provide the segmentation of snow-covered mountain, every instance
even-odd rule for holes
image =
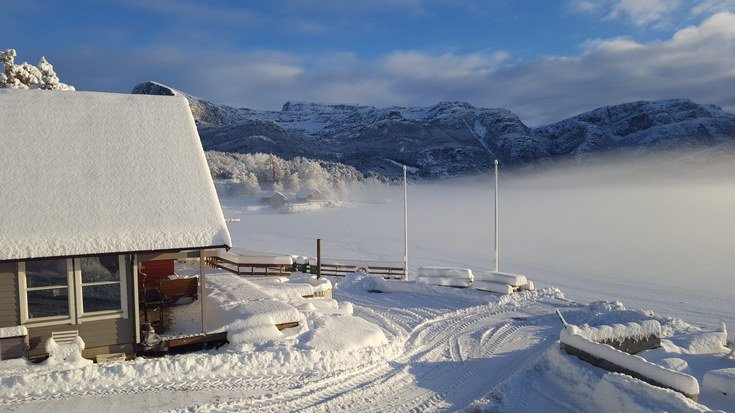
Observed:
[[[513,113],[504,109],[477,108],[466,102],[441,102],[431,107],[397,107],[377,108],[370,106],[287,102],[280,111],[259,111],[216,104],[191,96],[156,82],[147,82],[134,87],[133,93],[173,95],[183,95],[189,100],[205,149],[232,152],[265,152],[288,158],[299,156],[348,164],[366,173],[372,172],[391,177],[400,176],[402,163],[417,175],[428,178],[450,176],[486,170],[495,157],[507,165],[529,165],[547,162],[557,157],[574,156],[582,160],[602,151],[634,149],[638,151],[685,146],[703,146],[732,145],[735,140],[735,116],[714,106],[703,106],[686,99],[677,99],[649,102],[643,101],[603,107],[544,127],[530,129]]]

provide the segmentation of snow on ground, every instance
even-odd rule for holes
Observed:
[[[0,362],[0,403],[4,410],[16,412],[103,411],[456,411],[705,411],[709,408],[735,411],[735,400],[704,388],[699,405],[670,390],[656,388],[623,375],[609,373],[562,352],[557,345],[562,326],[554,311],[560,309],[567,321],[589,331],[598,326],[656,321],[662,330],[662,348],[639,353],[646,360],[694,376],[701,384],[710,370],[735,368],[721,320],[733,331],[732,292],[724,288],[735,259],[729,250],[735,235],[723,229],[735,204],[735,189],[719,181],[665,180],[661,185],[642,178],[609,181],[598,177],[575,182],[562,175],[541,179],[525,177],[500,181],[505,189],[501,205],[501,270],[521,273],[536,281],[538,290],[505,295],[366,276],[330,277],[335,300],[299,298],[309,287],[294,285],[305,277],[257,279],[220,274],[209,275],[211,327],[230,330],[232,343],[216,350],[165,358],[86,366],[32,365],[19,361]],[[345,207],[291,214],[265,209],[248,209],[247,201],[239,198],[222,198],[225,217],[242,219],[229,225],[235,247],[281,254],[314,255],[316,237],[323,239],[323,255],[348,259],[397,261],[402,257],[402,198],[398,188],[385,188]],[[492,268],[492,187],[489,180],[409,186],[409,252],[412,274],[420,266],[461,267],[481,273]],[[195,332],[199,324],[197,302],[178,308],[174,318],[181,332]],[[279,332],[270,324],[296,316],[302,325]]]

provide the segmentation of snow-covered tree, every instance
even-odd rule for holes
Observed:
[[[51,64],[46,61],[45,57],[42,57],[37,67],[25,62],[19,65],[15,64],[16,51],[13,49],[8,49],[0,52],[0,61],[3,65],[3,72],[0,76],[0,88],[27,89],[61,90],[68,91],[74,91],[75,87],[61,83]]]

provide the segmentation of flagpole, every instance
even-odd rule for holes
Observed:
[[[499,205],[498,166],[498,161],[496,158],[494,162],[495,184],[495,194],[494,198],[495,202],[495,249],[494,253],[495,265],[495,272],[499,272]]]
[[[405,164],[403,167],[404,189],[404,272],[403,279],[408,281],[408,274],[409,270],[408,265],[408,227],[407,223],[408,219],[407,198],[407,172]]]

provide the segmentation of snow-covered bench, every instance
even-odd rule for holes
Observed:
[[[418,283],[443,286],[458,287],[469,287],[474,278],[472,270],[468,268],[444,267],[423,266],[418,268],[415,280]]]
[[[533,290],[534,288],[533,282],[527,280],[526,276],[518,274],[507,273],[495,271],[489,271],[474,277],[473,288],[478,290],[506,294],[511,294],[522,289],[529,290]]]
[[[28,346],[28,332],[25,326],[14,326],[8,327],[0,328],[0,360],[5,360],[9,359],[20,358],[27,354]]]
[[[560,335],[560,346],[565,352],[593,365],[607,370],[628,375],[655,386],[666,388],[679,392],[696,401],[698,400],[700,391],[698,381],[693,376],[652,363],[639,356],[628,354],[609,345],[596,342],[584,336],[583,331],[574,325],[566,324]]]

